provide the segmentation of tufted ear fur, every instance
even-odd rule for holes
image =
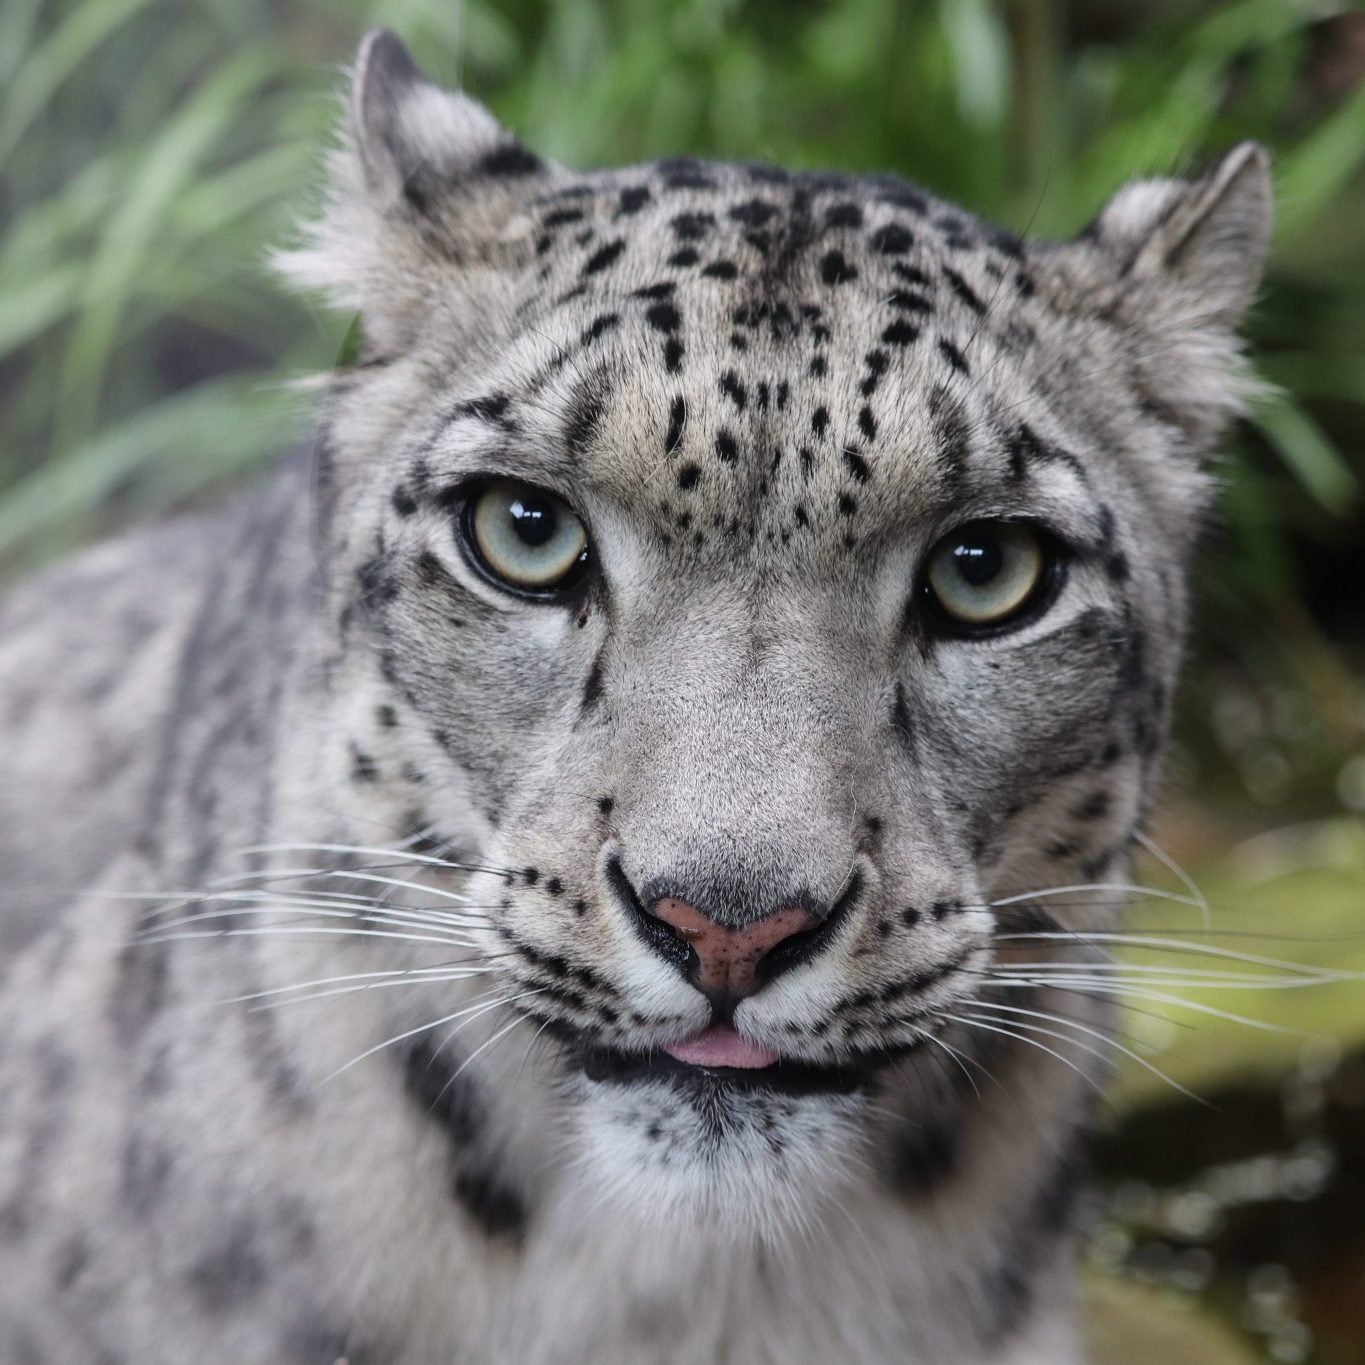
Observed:
[[[302,228],[300,244],[277,254],[275,263],[298,288],[323,292],[335,306],[360,312],[368,347],[383,354],[402,348],[449,290],[473,286],[472,274],[499,270],[519,248],[518,209],[531,197],[547,190],[557,171],[520,145],[483,106],[461,93],[445,90],[427,81],[396,34],[376,28],[363,39],[354,65],[349,109],[340,147],[329,160],[329,182],[322,214]]]
[[[1190,179],[1137,181],[1121,189],[1068,251],[1081,254],[1106,313],[1128,324],[1137,336],[1137,376],[1154,404],[1185,428],[1196,448],[1206,448],[1229,416],[1241,410],[1258,387],[1244,362],[1236,332],[1258,287],[1271,233],[1272,197],[1267,155],[1259,145],[1247,141],[1233,148],[1203,174]]]

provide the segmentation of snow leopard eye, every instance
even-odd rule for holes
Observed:
[[[982,521],[963,526],[938,542],[929,559],[926,589],[939,613],[960,629],[972,630],[998,626],[1018,616],[1038,598],[1049,577],[1049,552],[1043,538],[1037,530],[1019,523]]]
[[[589,559],[588,537],[582,521],[564,501],[549,491],[515,481],[497,480],[477,489],[466,504],[464,532],[467,545],[479,567],[497,582],[523,593],[542,595],[564,590],[580,577]]]

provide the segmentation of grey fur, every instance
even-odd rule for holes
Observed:
[[[1154,791],[1186,614],[1185,566],[1210,494],[1205,457],[1250,390],[1233,331],[1255,288],[1270,222],[1265,156],[1244,145],[1195,179],[1130,185],[1070,244],[1021,243],[896,180],[680,162],[577,175],[527,154],[475,103],[427,84],[391,34],[361,47],[351,119],[323,213],[281,263],[296,281],[364,314],[365,356],[333,382],[317,447],[232,507],[100,547],[13,593],[0,609],[0,1357],[49,1362],[579,1362],[1075,1362],[1069,1253],[1083,1131],[1100,1051],[1036,1036],[1075,1065],[991,1029],[989,970],[1012,918],[989,903],[1067,882],[1117,882]],[[643,896],[681,895],[741,927],[793,899],[821,910],[857,890],[822,951],[738,1005],[736,1023],[759,1041],[814,1065],[884,1055],[875,1091],[790,1095],[707,1080],[620,1084],[572,1064],[582,1047],[639,1053],[706,1024],[708,1004],[633,928],[611,861]],[[451,489],[491,471],[558,489],[588,521],[605,583],[573,610],[511,598],[474,572],[455,544]],[[924,557],[940,535],[977,516],[1045,520],[1074,551],[1055,602],[1014,631],[978,641],[933,635],[915,603]],[[361,973],[408,972],[458,958],[489,973],[464,980],[365,977],[385,986],[269,1009],[240,997]],[[1120,894],[1035,905],[1079,928],[1108,922]],[[1026,1002],[1104,1032],[1099,1003],[1036,992]],[[119,893],[213,890],[264,897],[148,905]],[[289,872],[361,864],[416,887]],[[491,988],[518,1000],[431,1029]],[[353,845],[397,853],[247,852],[264,845]]]

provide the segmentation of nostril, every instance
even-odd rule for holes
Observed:
[[[856,870],[829,913],[824,919],[801,931],[787,936],[772,946],[756,964],[756,973],[761,984],[766,984],[785,972],[811,960],[826,949],[846,920],[851,909],[861,895],[863,887],[863,876]]]
[[[612,857],[606,865],[607,878],[635,930],[648,946],[689,974],[697,968],[699,959],[687,940],[663,920],[646,910],[619,859]]]

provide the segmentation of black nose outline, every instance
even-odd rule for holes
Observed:
[[[839,931],[862,894],[865,884],[862,872],[855,867],[838,899],[815,927],[790,936],[773,947],[755,965],[756,991],[781,975],[808,962],[823,952]],[[612,856],[606,866],[607,877],[634,930],[649,947],[677,968],[695,987],[701,964],[697,954],[671,927],[648,911],[617,856]],[[728,1018],[738,1001],[696,987],[710,1000],[719,1017]]]

